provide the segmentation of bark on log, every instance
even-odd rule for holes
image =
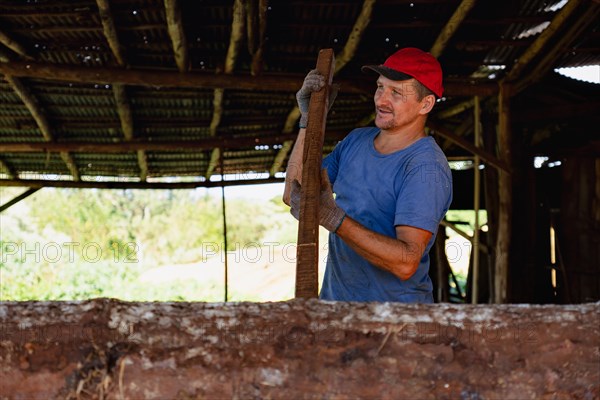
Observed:
[[[600,303],[561,306],[517,305],[413,305],[382,303],[335,303],[313,299],[274,303],[130,303],[100,299],[83,302],[29,302],[0,304],[0,398],[105,398],[109,399],[170,398],[374,398],[382,399],[431,398],[505,399],[598,398],[600,394]]]

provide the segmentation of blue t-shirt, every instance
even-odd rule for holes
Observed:
[[[371,264],[359,255],[334,233],[330,233],[327,263],[320,298],[327,300],[356,301],[388,301],[429,303],[433,301],[431,280],[428,275],[429,267],[429,250],[434,242],[438,227],[450,205],[452,197],[452,177],[446,157],[432,137],[427,137],[420,139],[406,148],[390,154],[381,154],[374,148],[374,140],[379,132],[379,128],[360,128],[352,131],[323,161],[322,166],[326,168],[336,196],[336,203],[352,218],[370,230],[396,239],[395,225],[407,225],[423,229],[432,233],[417,270],[413,276],[404,281],[392,274]]]

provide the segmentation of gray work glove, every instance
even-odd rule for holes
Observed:
[[[299,123],[299,128],[306,128],[308,120],[308,115],[311,93],[319,91],[326,84],[325,79],[315,68],[308,73],[303,82],[301,89],[296,94],[296,98],[301,115]],[[328,112],[330,108],[331,108],[339,90],[339,85],[334,84],[331,88],[329,96]]]
[[[324,168],[321,172],[321,184],[319,214],[319,224],[331,232],[335,233],[342,223],[346,215],[346,213],[339,207],[337,205],[333,197],[333,191],[326,171]],[[297,180],[293,180],[292,184],[290,198],[291,214],[299,221],[301,190],[301,186]]]

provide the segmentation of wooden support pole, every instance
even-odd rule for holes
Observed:
[[[296,278],[295,294],[297,298],[305,298],[318,297],[318,264],[319,220],[319,204],[321,181],[321,172],[322,152],[329,101],[329,95],[335,64],[333,49],[324,49],[319,52],[316,68],[319,73],[325,77],[326,85],[319,91],[311,94],[303,157],[302,183],[298,232]]]
[[[494,281],[494,303],[503,303],[507,302],[508,286],[509,254],[510,249],[512,205],[512,178],[510,174],[503,170],[498,170],[498,183],[499,205],[497,227],[497,236],[495,253],[496,255]],[[498,147],[499,155],[504,162],[510,165],[511,161],[511,146],[512,138],[510,124],[510,86],[505,83],[500,85],[499,99],[498,138]]]
[[[475,215],[474,220],[473,241],[473,245],[472,249],[473,255],[472,259],[473,263],[472,269],[473,273],[472,286],[472,293],[471,304],[478,304],[479,289],[479,282],[480,236],[479,232],[480,228],[479,214],[480,206],[481,184],[481,172],[479,168],[480,160],[480,156],[476,155],[474,157],[474,211]],[[479,148],[481,139],[480,103],[479,97],[475,95],[474,102],[474,129],[475,147]]]

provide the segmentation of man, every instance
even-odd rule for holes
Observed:
[[[404,48],[391,55],[383,65],[370,65],[362,67],[362,71],[373,71],[379,74],[374,98],[376,127],[359,128],[354,130],[323,160],[322,189],[320,200],[320,224],[330,231],[328,257],[320,298],[328,300],[357,301],[387,301],[429,303],[433,302],[432,285],[429,275],[429,251],[435,239],[438,227],[450,205],[452,197],[452,180],[447,159],[432,137],[428,137],[424,129],[428,114],[442,94],[442,71],[439,63],[432,55],[415,48]],[[323,77],[313,70],[307,76],[297,95],[301,115],[299,136],[288,163],[284,201],[291,206],[291,213],[298,219],[300,196],[302,154],[310,93],[319,90],[325,83]]]

